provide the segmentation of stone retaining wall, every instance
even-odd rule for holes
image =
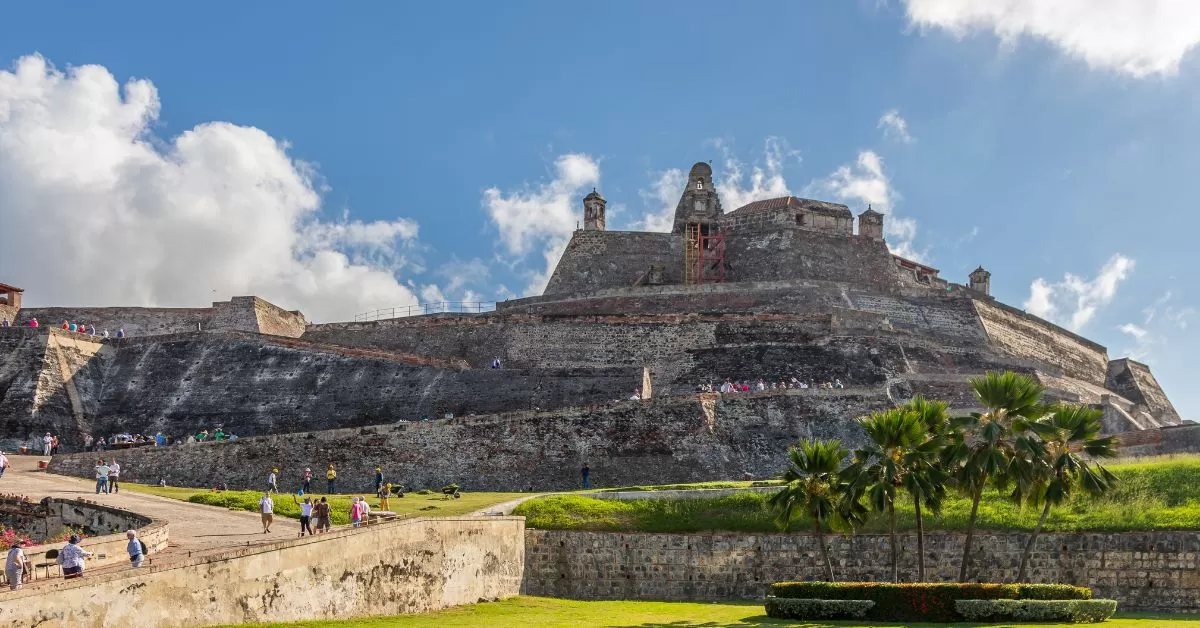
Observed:
[[[344,529],[314,537],[252,547],[170,564],[96,575],[82,580],[60,581],[49,586],[6,594],[0,610],[0,627],[148,628],[348,618],[425,612],[456,605],[507,598],[518,594],[524,558],[523,517],[479,518],[416,519],[390,522],[359,530]]]
[[[689,600],[757,599],[764,596],[770,583],[783,580],[815,580],[823,577],[815,536],[804,534],[634,534],[531,530],[526,531],[526,558],[522,594],[577,599],[624,599]],[[1200,612],[1200,532],[1042,534],[1032,557],[1030,575],[1032,582],[1057,582],[1092,587],[1096,597],[1116,599],[1123,610]],[[827,536],[837,579],[876,581],[888,579],[889,536],[861,534],[850,537]],[[1012,582],[1017,572],[1027,534],[977,533],[973,546],[971,581]],[[964,535],[955,533],[926,534],[927,579],[952,582],[957,576]],[[902,535],[901,578],[915,580],[915,534]]]

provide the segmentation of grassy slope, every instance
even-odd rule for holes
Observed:
[[[1114,493],[1099,500],[1080,495],[1052,512],[1046,524],[1047,531],[1106,531],[1200,529],[1200,457],[1189,457],[1122,462],[1109,466],[1120,479]],[[778,529],[764,503],[768,495],[747,493],[720,498],[688,500],[603,501],[576,495],[551,496],[524,503],[513,513],[527,517],[527,525],[534,528],[615,531],[689,532],[715,530],[741,532],[770,532]],[[979,527],[994,530],[1029,530],[1034,526],[1039,513],[1013,505],[1001,495],[991,490],[980,504]],[[940,516],[926,519],[927,529],[965,530],[970,506],[969,500],[953,494],[948,499]],[[898,507],[898,526],[911,530],[915,525],[910,503]],[[884,532],[885,521],[877,516],[859,531]],[[804,521],[794,522],[795,529],[808,529]]]
[[[256,626],[298,626],[340,628],[474,628],[480,626],[520,626],[527,628],[606,626],[632,627],[669,626],[749,627],[758,626],[789,626],[811,628],[839,626],[865,626],[851,622],[799,622],[771,619],[765,616],[760,603],[691,603],[628,601],[606,602],[589,602],[529,597],[519,597],[504,601],[470,605],[427,614],[341,621],[321,621],[286,624],[260,624]],[[1160,615],[1117,618],[1103,624],[1107,628],[1200,628],[1200,618]],[[912,627],[959,628],[978,624],[906,624]],[[1007,626],[1051,628],[1058,626],[1076,626],[1072,624],[1003,624]]]
[[[408,514],[433,517],[462,515],[526,495],[519,493],[462,493],[461,499],[445,500],[440,494],[420,495],[408,492],[404,498],[392,497],[389,504],[390,510],[402,515]],[[122,488],[180,500],[254,512],[258,512],[258,501],[263,493],[256,491],[232,491],[214,492],[204,489],[165,487],[122,483]],[[351,495],[327,496],[332,504],[331,515],[332,523],[336,525],[348,524]],[[276,515],[294,518],[299,518],[299,506],[292,501],[290,494],[274,496]],[[366,497],[373,510],[379,510],[379,500],[373,495],[359,495]]]

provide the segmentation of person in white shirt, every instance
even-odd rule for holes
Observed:
[[[10,589],[14,591],[20,589],[24,575],[30,572],[30,564],[21,547],[26,543],[19,539],[14,541],[7,555],[5,566],[5,574],[10,586]]]
[[[79,546],[80,538],[76,535],[72,535],[69,540],[68,544],[63,547],[60,551],[57,561],[62,567],[62,572],[65,579],[69,579],[82,577],[85,558],[93,557],[93,553],[85,550]]]
[[[108,495],[108,485],[110,469],[103,459],[99,459],[95,468],[96,490],[96,494],[103,492]]]
[[[264,492],[259,504],[262,521],[264,529],[262,533],[266,534],[270,532],[270,527],[273,522],[273,512],[274,504],[269,492]]]
[[[365,497],[359,497],[360,502],[361,516],[361,521],[364,526],[368,525],[369,521],[369,517],[371,509]]]
[[[0,451],[0,478],[2,478],[9,464],[8,458],[5,456],[3,451]]]
[[[108,486],[108,492],[113,493],[117,493],[119,488],[119,479],[121,468],[114,457],[109,465]]]
[[[48,432],[43,436],[44,451],[43,456],[50,456],[52,453],[53,438],[50,432]]]
[[[274,467],[269,474],[267,481],[267,493],[278,493],[277,482],[277,477],[278,469]]]
[[[293,500],[300,506],[300,529],[299,536],[303,537],[306,531],[310,536],[314,534],[311,526],[311,522],[314,506],[310,497],[305,495],[303,503],[299,501],[296,495],[293,495]]]

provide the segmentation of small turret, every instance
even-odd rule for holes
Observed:
[[[981,266],[969,274],[969,287],[974,290],[990,297],[990,279],[991,273]]]
[[[584,221],[583,226],[584,230],[593,230],[602,231],[606,230],[606,219],[605,215],[606,201],[594,188],[593,191],[583,199],[584,211]]]
[[[859,215],[859,235],[869,237],[876,240],[883,240],[883,214],[874,210],[868,204],[868,209]]]

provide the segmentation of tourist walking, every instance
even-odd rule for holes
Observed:
[[[9,461],[3,451],[0,451],[0,478],[3,478],[5,472],[9,465]]]
[[[71,579],[83,576],[84,564],[85,559],[92,557],[93,553],[87,551],[80,547],[80,537],[77,535],[71,535],[68,542],[60,551],[56,560],[61,567],[64,579]]]
[[[57,454],[59,449],[59,439],[57,435],[52,435],[51,440],[51,455]]]
[[[274,467],[268,475],[267,484],[267,493],[278,493],[277,482],[277,477],[278,469]]]
[[[384,477],[382,472],[381,467],[376,467],[375,471],[374,486],[374,490],[377,495],[382,488],[384,481]]]
[[[327,472],[327,493],[331,495],[337,493],[335,492],[337,474],[333,464],[330,462]]]
[[[360,517],[362,525],[365,526],[369,524],[369,520],[371,508],[365,497],[359,497],[360,511]]]
[[[127,549],[132,567],[137,568],[141,567],[147,550],[145,544],[138,538],[135,530],[128,530],[126,534],[128,540]]]
[[[587,489],[590,488],[590,470],[589,466],[585,463],[581,469],[581,472],[583,488]]]
[[[95,468],[96,490],[96,494],[100,494],[102,492],[106,494],[109,492],[108,485],[110,470],[103,459],[99,459]]]
[[[259,506],[263,527],[263,533],[266,534],[270,532],[270,527],[273,522],[273,515],[274,503],[269,492],[264,492],[262,498],[260,499]]]
[[[322,532],[326,532],[330,530],[331,526],[331,514],[330,507],[325,497],[323,497],[314,505],[314,516],[316,517],[317,531]]]
[[[115,493],[119,492],[119,482],[121,467],[115,458],[113,458],[108,466],[109,466],[108,482],[108,491],[111,493]]]
[[[52,456],[53,438],[50,432],[47,432],[43,438],[43,456]]]
[[[302,491],[305,495],[311,492],[311,485],[312,475],[311,468],[306,467],[303,474]]]
[[[311,525],[311,520],[313,513],[313,505],[309,496],[305,496],[302,503],[293,496],[294,501],[300,506],[301,513],[300,518],[300,529],[299,536],[303,537],[306,531],[310,535],[314,534]]]
[[[12,544],[7,556],[5,564],[5,574],[12,591],[19,590],[25,575],[31,572],[29,561],[22,548],[25,543],[23,539],[17,539]]]
[[[386,483],[378,494],[381,510],[386,511],[390,511],[389,499],[392,491],[392,483]]]
[[[350,509],[350,518],[352,527],[357,528],[361,526],[362,512],[362,508],[359,499],[357,496],[352,498]]]

